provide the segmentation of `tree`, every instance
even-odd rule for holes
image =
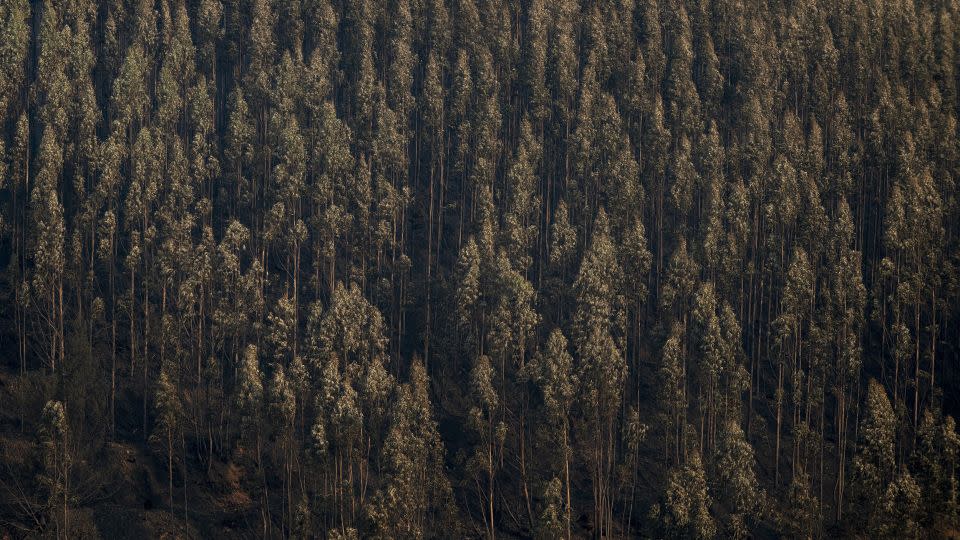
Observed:
[[[417,61],[416,55],[411,48],[413,22],[409,0],[392,0],[387,7],[388,17],[392,24],[389,33],[388,41],[387,80],[387,100],[390,107],[396,111],[400,120],[401,132],[405,132],[411,110],[413,106],[412,86],[414,65]]]
[[[796,247],[787,274],[784,289],[781,312],[774,322],[777,344],[780,351],[777,361],[777,389],[775,394],[777,427],[776,432],[775,466],[777,480],[779,480],[780,443],[783,423],[783,403],[786,398],[787,383],[791,392],[790,398],[794,406],[793,423],[797,428],[803,389],[802,384],[803,378],[802,357],[805,323],[810,323],[811,311],[815,296],[815,275],[806,251]],[[795,438],[794,453],[797,449]]]
[[[702,448],[713,447],[714,429],[721,371],[725,363],[725,345],[720,326],[720,319],[717,315],[717,304],[714,285],[710,281],[701,285],[693,300],[692,334],[695,340],[698,360],[693,367],[693,373],[698,389],[697,401],[700,411],[700,444]]]
[[[690,318],[691,309],[699,272],[699,267],[688,250],[686,239],[681,236],[677,245],[671,255],[660,295],[660,309],[664,320],[668,320],[672,317],[681,321],[685,326]]]
[[[481,280],[480,257],[477,245],[473,237],[471,236],[461,250],[457,264],[458,284],[455,292],[458,318],[458,327],[463,333],[464,344],[468,351],[482,352],[480,330],[476,327],[479,311],[482,307],[481,300]]]
[[[859,382],[862,363],[861,335],[864,323],[864,314],[866,302],[866,292],[861,274],[862,254],[850,247],[853,242],[853,225],[849,207],[845,198],[841,197],[835,225],[836,256],[831,258],[834,270],[834,283],[832,295],[834,317],[839,329],[835,337],[837,355],[834,376],[837,405],[836,420],[839,445],[837,482],[838,516],[842,516],[843,505],[847,442],[849,437],[848,420],[854,403],[853,392]]]
[[[271,7],[271,2],[264,0],[253,0],[250,10],[249,45],[249,65],[244,82],[253,104],[253,108],[259,115],[260,125],[266,118],[266,109],[271,90],[271,72],[276,60],[277,48],[275,33],[277,18]]]
[[[238,410],[242,412],[241,432],[247,432],[251,429],[259,434],[259,424],[261,420],[264,396],[262,376],[259,364],[258,350],[256,346],[251,344],[246,347],[242,360],[238,368],[236,395],[235,399]]]
[[[913,424],[917,426],[919,418],[921,378],[921,363],[922,320],[936,302],[940,285],[940,275],[937,269],[942,256],[941,242],[943,226],[942,202],[929,169],[918,170],[920,166],[916,159],[913,139],[908,133],[899,151],[900,175],[892,189],[886,210],[883,246],[886,254],[882,271],[894,292],[889,298],[892,302],[893,324],[909,328],[914,365],[913,382]],[[932,388],[936,370],[935,359],[936,325],[930,335],[930,362],[928,379]],[[895,370],[899,376],[900,359],[906,361],[908,356],[895,357]],[[895,383],[895,401],[899,402],[899,385]],[[908,365],[903,364],[903,374],[908,377]]]
[[[574,287],[577,307],[573,317],[573,334],[579,361],[578,377],[581,384],[581,401],[588,428],[586,436],[594,440],[590,466],[597,525],[607,530],[612,526],[612,487],[609,482],[611,465],[615,460],[614,418],[621,402],[627,371],[623,350],[625,319],[622,296],[619,289],[622,278],[615,248],[609,235],[609,224],[605,211],[601,209],[596,219],[590,246],[584,255]]]
[[[537,526],[534,537],[538,539],[548,540],[562,537],[566,534],[568,539],[570,537],[569,528],[569,517],[566,518],[566,527],[564,524],[564,519],[562,516],[563,499],[561,495],[561,481],[557,478],[553,478],[546,485],[543,498],[545,502],[542,511],[538,517]]]
[[[852,521],[859,530],[877,531],[877,527],[882,526],[881,514],[888,487],[894,476],[895,466],[894,450],[897,422],[885,389],[878,381],[871,379],[868,383],[864,415],[860,428],[860,440],[853,462],[851,486],[856,492],[851,499]]]
[[[756,476],[754,451],[738,422],[729,419],[722,430],[715,463],[718,485],[718,500],[730,512],[726,527],[726,534],[736,538],[749,537],[750,525],[759,519],[763,503],[763,495]]]
[[[193,83],[196,66],[195,51],[190,34],[189,21],[185,5],[181,4],[174,8],[173,21],[166,21],[165,26],[172,29],[169,40],[162,55],[163,61],[160,70],[157,88],[157,123],[168,133],[183,134],[187,108],[187,91]]]
[[[223,24],[224,6],[220,0],[201,0],[197,9],[195,19],[198,30],[196,39],[198,64],[201,70],[211,82],[216,82],[217,76],[216,70],[217,64],[217,50],[218,42],[223,38],[224,32]]]
[[[391,409],[388,432],[382,451],[385,478],[383,486],[372,502],[371,516],[376,525],[377,534],[387,538],[422,538],[437,530],[453,530],[452,493],[444,465],[444,445],[437,430],[428,393],[429,381],[422,363],[415,359],[411,366],[409,382],[400,386],[397,399]]]
[[[308,352],[316,379],[318,404],[329,418],[317,417],[313,429],[315,451],[332,450],[330,457],[337,465],[333,471],[337,488],[333,494],[332,508],[336,509],[341,532],[355,525],[364,502],[375,456],[382,443],[388,400],[394,387],[393,377],[385,369],[387,340],[382,313],[363,296],[359,286],[338,284],[334,290],[328,309],[320,315],[317,308],[308,323]]]
[[[662,505],[661,519],[666,536],[673,538],[693,538],[704,539],[713,538],[716,533],[716,525],[709,511],[712,500],[708,490],[706,475],[699,452],[695,450],[688,452],[687,462],[670,470]]]
[[[311,64],[315,60],[323,64],[324,76],[333,79],[332,71],[340,59],[340,52],[337,47],[336,33],[340,20],[340,14],[335,11],[332,4],[329,0],[301,0],[301,9],[304,21],[305,34],[304,39],[304,56],[312,59]]]
[[[304,3],[310,3],[300,0],[281,0],[277,5],[277,21],[279,28],[285,29],[280,38],[280,48],[290,52],[294,57],[301,58],[303,54],[302,50],[304,34],[304,19],[302,11]]]
[[[534,120],[541,122],[545,119],[548,113],[549,99],[548,91],[545,85],[548,49],[547,25],[549,24],[549,16],[542,0],[533,0],[526,5],[527,20],[526,25],[523,55],[523,79],[528,99],[531,115]]]
[[[155,393],[156,422],[152,439],[163,444],[166,453],[168,474],[168,484],[171,512],[173,512],[174,501],[173,482],[174,450],[174,441],[178,438],[183,420],[182,417],[184,413],[176,383],[171,372],[173,368],[172,362],[166,362],[161,370]]]
[[[681,452],[685,447],[685,438],[687,422],[687,377],[684,353],[685,328],[676,320],[671,326],[669,334],[661,350],[661,363],[658,373],[659,388],[657,396],[662,412],[662,417],[666,425],[664,441],[665,455],[671,456],[673,463],[678,465],[681,461]]]
[[[917,502],[920,515],[905,516],[906,519],[911,519],[924,528],[929,528],[941,519],[945,523],[954,523],[957,518],[957,480],[955,475],[958,440],[952,417],[942,417],[926,410],[923,415],[918,432],[918,440],[911,457],[911,464],[921,496]]]
[[[238,367],[235,395],[235,405],[239,413],[239,419],[240,441],[247,443],[252,435],[255,448],[255,462],[262,479],[263,486],[261,516],[264,534],[269,531],[269,516],[268,491],[262,456],[262,424],[265,401],[262,373],[259,364],[259,353],[256,345],[249,344],[244,351],[241,362]]]
[[[569,213],[565,201],[560,201],[554,214],[554,221],[551,225],[550,244],[550,262],[555,265],[563,267],[567,266],[575,253],[577,245],[577,233],[570,223],[569,218]]]
[[[293,470],[295,466],[295,425],[298,407],[295,384],[298,382],[289,380],[282,363],[274,363],[273,368],[273,374],[266,389],[266,411],[268,415],[271,440],[277,439],[283,468],[282,480],[283,484],[282,494],[284,511],[283,520],[290,519],[290,531],[294,525],[289,517],[293,512],[289,510],[293,503]],[[291,367],[296,369],[296,362],[291,362]]]
[[[565,509],[565,526],[561,529],[570,539],[572,507],[570,481],[570,466],[572,450],[570,446],[570,415],[579,382],[574,370],[573,358],[568,351],[568,343],[560,329],[556,328],[551,331],[544,349],[537,353],[531,362],[524,367],[522,374],[527,377],[539,388],[542,399],[544,419],[549,427],[549,434],[546,438],[545,448],[559,448],[562,456],[565,497],[562,502]],[[556,530],[560,509],[558,502],[550,502],[544,509],[540,517],[543,536]],[[557,499],[561,498],[558,486],[555,493],[551,480],[546,492]],[[550,504],[556,505],[551,509]]]
[[[284,216],[276,231],[278,243],[287,250],[286,264],[287,284],[291,291],[293,319],[292,353],[296,355],[296,351],[300,290],[301,246],[306,239],[307,229],[301,217],[301,199],[305,190],[305,179],[307,159],[304,139],[297,120],[291,109],[293,105],[289,97],[285,97],[279,109],[284,112],[275,113],[271,121],[276,145],[274,152],[271,189],[267,197],[267,204],[271,204],[271,214],[275,213]],[[265,252],[270,249],[270,245],[263,245],[264,260],[262,264],[266,266]],[[265,231],[265,240],[269,243],[269,231]]]
[[[781,526],[784,531],[798,538],[804,537],[808,538],[813,537],[816,529],[819,512],[818,500],[811,492],[811,482],[810,475],[805,472],[800,472],[794,475],[788,488],[785,514],[781,519]]]
[[[135,140],[136,131],[140,126],[146,114],[149,96],[147,92],[145,73],[148,68],[148,62],[141,44],[135,43],[127,50],[120,68],[120,72],[113,86],[111,97],[111,115],[114,121],[112,129],[126,140],[128,147],[132,147]]]
[[[547,80],[546,84],[554,101],[554,108],[557,121],[553,123],[556,127],[554,136],[568,138],[571,132],[579,66],[575,29],[577,7],[575,3],[566,0],[548,3],[551,13],[550,39],[547,46],[546,73]],[[564,160],[562,176],[565,187],[570,171],[570,159],[569,152],[564,152]]]
[[[918,538],[920,530],[916,518],[919,514],[919,506],[921,499],[920,488],[909,472],[904,470],[888,485],[882,500],[882,512],[883,520],[880,531],[883,536],[889,538]]]
[[[681,4],[677,9],[671,11],[672,18],[669,22],[672,36],[671,51],[665,80],[666,95],[669,105],[668,111],[671,123],[674,127],[675,136],[690,137],[697,132],[700,125],[700,98],[692,78],[693,54],[692,36],[688,14]]]
[[[71,505],[71,471],[73,463],[70,448],[69,427],[65,407],[61,401],[51,400],[44,405],[40,430],[40,450],[43,467],[43,472],[40,480],[48,495],[47,505],[51,512],[51,516],[56,526],[56,533],[59,538],[62,531],[63,537],[68,537],[71,531],[69,523],[69,509]]]
[[[540,212],[540,198],[535,194],[538,187],[537,167],[543,150],[540,143],[536,140],[529,122],[525,118],[521,123],[520,134],[520,143],[513,157],[513,161],[507,174],[509,189],[507,207],[504,218],[504,239],[511,264],[519,271],[525,273],[530,267],[532,263],[531,251],[538,231],[537,222]]]
[[[30,11],[28,2],[24,0],[19,0],[5,5],[0,11],[0,57],[0,68],[6,75],[0,86],[0,114],[6,115],[8,108],[14,100],[23,80],[25,68],[25,61],[29,39],[29,28],[27,22]]]
[[[54,373],[64,360],[64,325],[63,283],[65,267],[64,243],[65,239],[64,211],[59,194],[59,178],[63,165],[63,154],[60,142],[56,140],[55,127],[45,127],[38,158],[43,164],[35,180],[31,195],[32,237],[34,272],[31,288],[37,299],[36,305],[44,310],[38,314],[49,342],[40,346],[46,350],[47,365]]]
[[[471,401],[467,419],[467,425],[476,440],[466,468],[477,477],[478,495],[483,503],[482,510],[487,534],[491,539],[495,537],[496,523],[495,518],[494,483],[497,470],[498,456],[506,435],[506,425],[501,421],[495,420],[500,401],[493,384],[494,370],[487,355],[480,355],[474,363],[469,376],[469,385]],[[486,483],[486,492],[480,492],[480,477]]]
[[[526,361],[527,342],[539,321],[539,316],[534,307],[535,291],[531,283],[525,279],[521,273],[512,267],[505,253],[501,251],[494,264],[494,288],[498,294],[489,316],[488,341],[491,345],[491,352],[495,352],[503,358],[512,358],[516,360],[516,365],[521,369]]]
[[[354,184],[354,159],[350,151],[351,131],[337,115],[333,103],[325,99],[312,106],[315,121],[308,132],[307,173],[311,185],[308,189],[314,209],[310,222],[316,233],[311,236],[314,241],[315,273],[313,280],[318,297],[324,282],[326,291],[332,291],[336,283],[336,259],[338,240],[345,233],[350,220],[356,218],[347,212],[350,201],[349,187]],[[310,92],[322,93],[326,90],[312,88]]]
[[[639,355],[642,312],[648,298],[648,284],[652,258],[648,245],[644,223],[641,215],[636,215],[623,234],[621,254],[622,266],[624,270],[625,296],[633,315],[628,333],[634,335],[631,345],[635,364]]]
[[[253,144],[252,119],[250,115],[248,106],[241,89],[237,87],[231,94],[229,99],[230,109],[224,153],[229,176],[224,179],[232,184],[232,204],[231,211],[235,214],[239,211],[240,205],[252,204],[249,182],[245,172],[253,163]]]

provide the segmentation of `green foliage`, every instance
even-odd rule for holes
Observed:
[[[547,540],[562,537],[566,532],[565,519],[562,511],[563,505],[563,501],[561,497],[561,490],[562,486],[561,481],[557,478],[552,478],[545,488],[543,497],[544,501],[542,510],[538,517],[535,538]]]
[[[753,448],[746,439],[743,430],[736,421],[728,421],[722,431],[716,459],[714,466],[717,472],[718,492],[718,501],[728,509],[729,516],[726,526],[726,535],[737,538],[748,537],[752,524],[759,520],[763,506],[764,494],[760,488],[755,470],[755,458]]]
[[[377,535],[387,538],[423,538],[438,530],[452,530],[454,517],[452,494],[444,464],[444,446],[437,429],[428,395],[429,381],[422,364],[416,360],[411,366],[410,381],[399,388],[399,394],[390,412],[388,433],[382,449],[382,458],[384,465],[384,486],[377,494],[371,509],[371,518],[376,524]]]
[[[258,348],[251,343],[244,351],[237,375],[237,387],[235,399],[235,403],[240,414],[242,432],[247,433],[250,429],[257,430],[263,415],[264,394],[262,374],[259,364]]]
[[[620,389],[628,372],[621,345],[616,341],[623,336],[624,315],[622,309],[623,301],[618,288],[622,279],[615,248],[609,235],[609,223],[605,212],[601,210],[594,224],[594,231],[589,248],[583,258],[574,288],[577,308],[573,318],[573,328],[574,342],[581,361],[578,375],[584,397],[584,405],[603,417],[609,414],[620,404]]]
[[[24,0],[19,0],[4,5],[0,10],[0,71],[6,74],[0,86],[0,111],[5,111],[15,96],[15,92],[22,83],[25,69],[25,59],[29,37],[28,18],[30,11],[28,2]]]
[[[717,531],[715,522],[709,511],[712,499],[708,491],[706,475],[700,455],[696,450],[688,454],[686,463],[674,468],[670,471],[665,490],[663,506],[661,517],[666,536],[673,538],[698,538],[702,539],[713,538]]]
[[[105,536],[130,501],[167,499],[179,507],[145,509],[144,536],[239,535],[310,538],[583,537],[946,536],[958,526],[957,435],[947,411],[954,407],[960,303],[960,216],[956,60],[960,9],[951,2],[724,3],[691,1],[307,0],[10,0],[0,3],[0,353],[0,524],[14,536],[81,536],[98,528]],[[166,458],[166,485],[128,481],[153,462],[137,455],[152,450]],[[37,461],[22,458],[25,439],[41,441]]]
[[[852,485],[856,491],[851,501],[856,523],[860,526],[872,531],[881,525],[879,503],[884,500],[893,479],[895,470],[895,458],[894,451],[897,421],[885,389],[878,381],[871,379],[868,385],[863,422],[860,427],[860,441],[854,458],[852,471],[853,479]]]

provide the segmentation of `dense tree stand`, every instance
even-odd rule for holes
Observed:
[[[810,0],[799,2],[704,0],[0,0],[0,536],[15,538],[540,538],[940,538],[960,531],[960,440],[953,417],[960,408],[960,37],[960,4],[953,0]]]

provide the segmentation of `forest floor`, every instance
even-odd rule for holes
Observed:
[[[188,454],[188,478],[203,478],[184,486],[180,459],[174,467],[174,497],[172,510],[166,457],[156,444],[143,440],[142,434],[118,422],[117,439],[98,448],[72,448],[69,524],[71,538],[143,539],[148,538],[253,538],[261,522],[253,490],[256,479],[244,477],[246,468],[214,457],[209,467]],[[28,417],[39,417],[34,408],[43,406],[33,399],[38,381],[24,379],[14,372],[0,370],[0,524],[0,540],[34,535],[39,529],[48,529],[63,517],[60,506],[50,501],[44,473],[41,443],[36,426],[22,425],[20,411],[29,411]],[[136,418],[140,402],[123,395],[118,401],[118,417]]]

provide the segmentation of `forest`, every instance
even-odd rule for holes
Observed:
[[[960,98],[960,0],[1,0],[0,5],[0,538],[590,539],[597,538],[960,538],[960,438],[952,415],[960,414]]]

